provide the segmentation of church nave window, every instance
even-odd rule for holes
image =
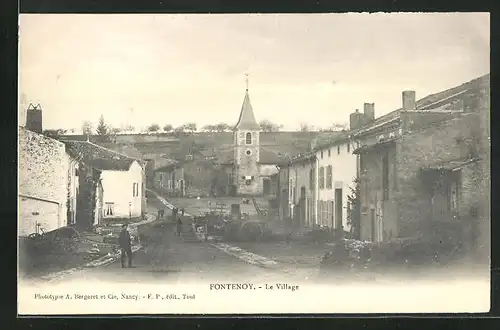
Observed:
[[[246,132],[246,144],[252,144],[252,135],[249,131],[247,134]]]

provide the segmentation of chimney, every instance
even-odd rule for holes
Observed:
[[[42,110],[40,104],[34,105],[30,103],[27,110],[26,125],[26,129],[35,132],[42,134]]]
[[[415,91],[403,91],[402,94],[403,110],[408,111],[415,110],[416,108],[416,95]]]
[[[364,123],[367,124],[375,120],[375,114],[374,103],[364,103]]]
[[[363,114],[359,113],[359,111],[357,108],[355,112],[350,114],[350,129],[352,130],[360,128],[362,125],[363,127]]]

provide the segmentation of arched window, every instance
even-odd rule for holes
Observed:
[[[246,132],[246,144],[251,144],[252,142],[252,135],[249,131],[247,134]]]

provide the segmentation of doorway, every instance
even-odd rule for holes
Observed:
[[[264,178],[263,181],[263,194],[265,195],[269,195],[271,191],[271,180],[267,178]]]
[[[337,189],[339,188],[335,189],[335,227],[336,229],[340,229],[342,228],[343,220],[342,218],[343,214],[342,210],[343,200],[343,192],[341,188]]]

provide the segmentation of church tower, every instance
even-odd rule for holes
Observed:
[[[234,181],[237,190],[236,193],[241,196],[255,196],[262,194],[262,185],[260,181],[259,155],[260,149],[260,127],[257,122],[252,108],[248,91],[248,75],[247,73],[246,84],[246,91],[238,122],[234,128],[235,162]]]

